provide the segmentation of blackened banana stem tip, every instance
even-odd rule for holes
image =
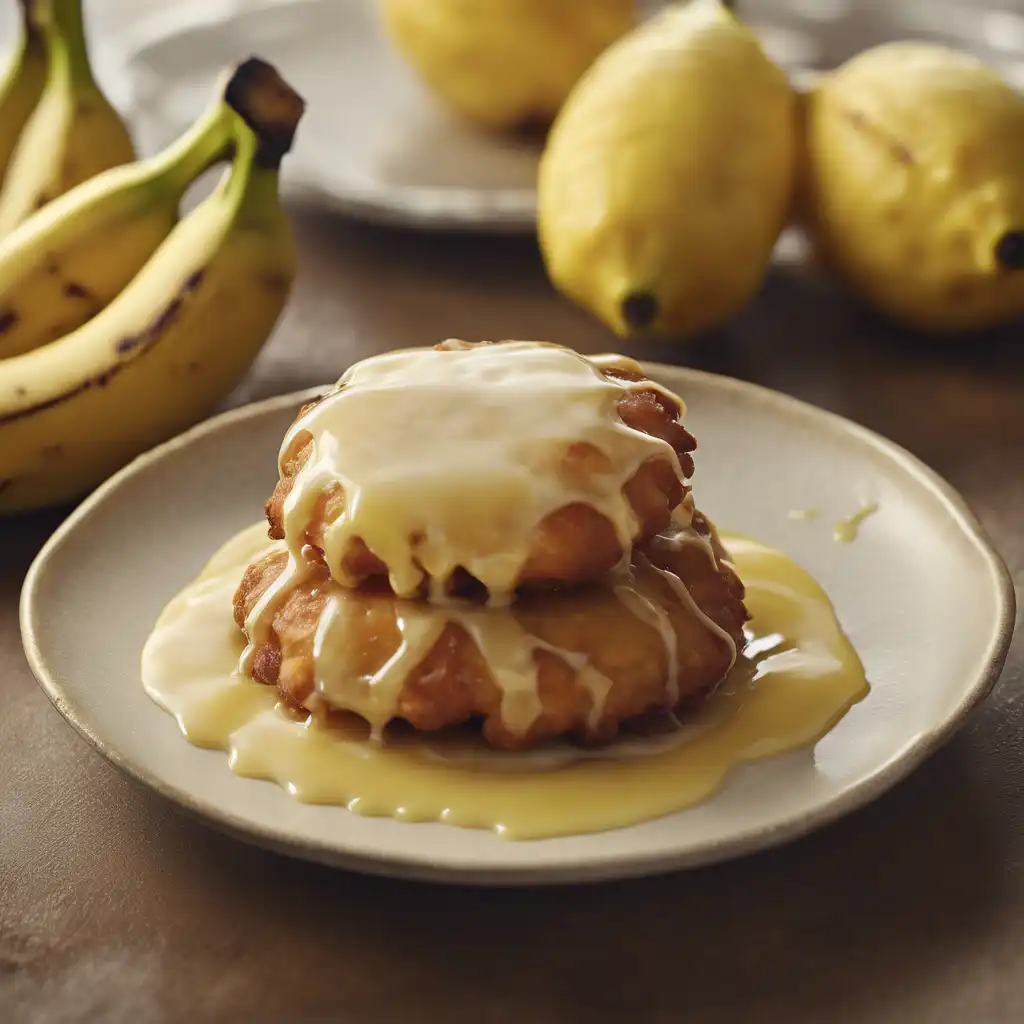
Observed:
[[[222,102],[222,90],[217,104],[192,125],[184,134],[155,159],[165,169],[166,179],[176,187],[184,189],[211,166],[233,157],[235,146],[234,133],[237,119],[233,112]]]
[[[1002,269],[1011,270],[1019,270],[1024,269],[1024,229],[1014,229],[1006,232],[996,242],[994,253],[996,261]]]
[[[298,124],[305,110],[305,101],[280,75],[272,65],[258,57],[252,57],[238,65],[230,76],[224,91],[225,101],[253,131],[259,143],[255,159],[259,166],[274,169],[278,168],[284,155],[291,149]]]
[[[90,64],[89,50],[86,38],[82,0],[21,0],[23,16],[27,32],[41,36],[44,40],[49,55],[51,75],[67,76],[79,88],[96,88]]]

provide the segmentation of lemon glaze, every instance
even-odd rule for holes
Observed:
[[[835,541],[839,543],[851,543],[857,539],[862,524],[879,510],[878,504],[874,502],[865,503],[851,516],[835,524],[833,528],[833,536]]]
[[[247,563],[270,548],[263,522],[231,538],[215,555],[200,576],[169,603],[147,641],[142,656],[142,679],[148,694],[174,716],[186,738],[196,746],[228,751],[230,768],[240,776],[273,780],[302,802],[339,805],[359,814],[490,829],[507,839],[524,840],[601,831],[631,825],[690,807],[712,795],[737,765],[815,744],[869,690],[861,661],[841,629],[828,598],[813,578],[786,556],[746,537],[724,536],[732,560],[747,589],[747,605],[752,615],[744,652],[714,696],[680,727],[655,736],[622,738],[602,748],[582,749],[563,742],[526,752],[494,752],[465,730],[426,735],[392,727],[380,743],[371,738],[369,724],[353,716],[299,716],[279,705],[276,688],[247,679],[238,669],[245,638],[233,622],[231,598]]]
[[[682,416],[683,400],[644,376],[639,364],[613,353],[588,358],[557,344],[520,341],[476,345],[451,338],[439,347],[392,351],[355,363],[324,398],[305,410],[289,430],[279,452],[279,471],[284,478],[288,461],[305,444],[309,449],[283,503],[282,521],[287,563],[249,611],[244,628],[250,642],[241,655],[241,674],[251,676],[255,652],[269,641],[278,608],[315,569],[309,529],[323,519],[322,555],[331,577],[344,591],[330,598],[315,638],[316,687],[304,702],[310,712],[330,708],[354,712],[371,724],[375,738],[397,714],[398,700],[410,672],[423,662],[449,623],[457,623],[473,639],[501,692],[500,719],[511,734],[526,735],[541,713],[535,652],[546,645],[522,629],[515,616],[499,611],[512,603],[539,526],[556,510],[581,502],[611,524],[622,551],[630,551],[640,526],[625,486],[653,458],[666,461],[682,486],[682,466],[667,441],[626,424],[619,414],[619,403],[635,392],[657,392]],[[361,581],[348,573],[345,556],[355,540],[365,544],[387,568],[391,591],[399,598],[418,598],[427,583],[429,600],[402,604],[399,624],[403,643],[394,657],[370,678],[347,667],[366,602],[349,594]],[[700,610],[680,581],[637,556],[623,559],[613,574],[622,584],[612,599],[659,632],[669,668],[669,693],[675,689],[675,635],[656,595],[660,584],[668,584],[676,600],[728,649],[730,668],[737,654],[734,638]],[[590,723],[598,723],[613,682],[573,652],[559,652],[590,698]],[[699,545],[713,564],[716,558],[710,539],[693,529],[690,494],[674,511],[670,545]],[[487,588],[488,608],[471,608],[447,595],[447,583],[457,571],[467,572]],[[325,518],[326,503],[342,495],[338,513]]]

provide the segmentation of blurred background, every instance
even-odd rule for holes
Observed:
[[[142,153],[155,152],[183,130],[203,107],[220,68],[255,51],[273,62],[310,102],[297,145],[285,168],[286,191],[368,219],[437,228],[533,232],[537,144],[501,134],[484,134],[455,116],[429,92],[383,34],[375,0],[87,0],[85,8],[97,76],[114,103],[127,114]],[[737,9],[760,34],[768,52],[800,81],[811,77],[814,69],[834,67],[864,48],[889,39],[911,37],[935,40],[977,52],[1015,83],[1024,87],[1024,0],[738,0]],[[0,4],[0,39],[5,49],[15,38],[15,3]],[[654,10],[663,5],[657,0],[640,0],[641,7]],[[786,238],[780,252],[792,254],[793,237]]]

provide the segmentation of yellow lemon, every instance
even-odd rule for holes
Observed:
[[[514,128],[525,125],[549,124],[579,77],[603,49],[632,27],[636,19],[636,0],[380,0],[384,23],[394,42],[432,91],[465,117],[492,128]]]
[[[808,97],[805,192],[801,205],[822,261],[869,303],[894,319],[918,329],[938,332],[987,327],[1024,312],[1024,99],[995,72],[971,56],[934,44],[905,42],[884,45],[864,52],[821,80]]]
[[[765,55],[755,35],[716,0],[695,0],[690,5],[670,7],[608,49],[579,82],[553,125],[541,163],[539,179],[539,233],[548,271],[556,286],[623,335],[648,332],[685,337],[721,323],[743,306],[759,286],[792,204],[797,143],[797,100],[784,72]]]

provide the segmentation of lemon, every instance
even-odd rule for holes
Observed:
[[[384,23],[393,41],[431,90],[464,116],[490,128],[502,129],[550,123],[578,78],[602,50],[633,26],[636,19],[636,0],[380,0]]]
[[[796,98],[784,72],[767,58],[754,34],[715,0],[695,0],[689,5],[671,7],[606,50],[579,82],[555,122],[542,157],[538,189],[540,239],[549,274],[558,288],[601,318],[621,335],[648,332],[686,337],[723,322],[745,304],[761,283],[775,242],[785,224],[793,198],[797,132]]]
[[[902,323],[927,331],[952,331],[989,326],[1024,312],[1024,99],[994,71],[970,56],[939,45],[907,42],[887,44],[862,53],[824,78],[808,97],[804,210],[822,262],[874,307]]]

